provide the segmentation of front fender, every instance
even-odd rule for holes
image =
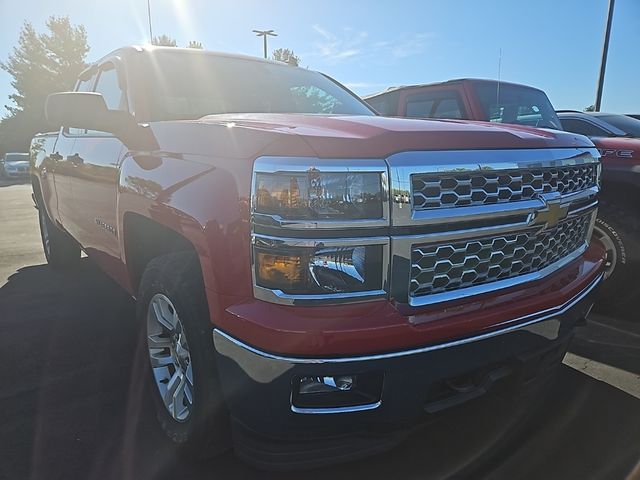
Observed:
[[[120,171],[118,206],[118,229],[123,233],[124,217],[129,212],[139,214],[173,230],[188,240],[194,247],[200,260],[205,288],[210,291],[238,298],[251,295],[249,207],[251,173],[252,163],[248,160],[215,158],[192,155],[173,155],[164,153],[142,155],[128,154],[124,160]],[[124,238],[121,234],[120,243],[123,259],[126,265]]]

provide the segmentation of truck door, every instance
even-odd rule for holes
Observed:
[[[77,176],[77,160],[73,152],[77,138],[85,134],[86,130],[78,128],[62,127],[55,144],[55,148],[50,157],[52,161],[52,176],[58,204],[57,218],[63,226],[67,230],[75,237],[77,227],[74,223],[77,216],[72,190],[73,178]],[[74,91],[85,92],[92,91],[98,73],[89,74],[84,78],[80,78]]]
[[[73,149],[75,172],[72,182],[74,202],[77,207],[74,213],[74,225],[78,228],[74,235],[88,253],[110,273],[121,267],[117,215],[118,167],[127,150],[121,141],[108,132],[88,131],[76,139]],[[108,108],[114,110],[128,110],[123,77],[112,62],[108,62],[100,66],[94,91],[102,94]]]

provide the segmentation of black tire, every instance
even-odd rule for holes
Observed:
[[[65,232],[59,229],[49,218],[43,207],[39,206],[38,210],[39,214],[39,221],[41,237],[43,248],[47,262],[52,268],[61,270],[75,268],[78,264],[81,257],[81,253],[79,245]]]
[[[603,243],[607,251],[607,267],[606,278],[599,290],[596,306],[597,311],[610,315],[615,315],[628,320],[640,321],[640,258],[640,213],[624,205],[601,201],[599,211],[594,230],[594,237]]]
[[[137,316],[141,331],[142,352],[147,357],[144,363],[147,370],[148,388],[156,410],[156,415],[162,429],[177,449],[177,453],[191,458],[207,457],[221,453],[230,448],[229,417],[224,401],[216,368],[211,324],[197,256],[194,252],[179,252],[161,256],[150,261],[142,276],[137,301]],[[193,389],[191,409],[187,418],[180,422],[172,416],[163,400],[151,366],[150,353],[147,347],[148,332],[147,319],[153,298],[159,295],[168,298],[179,318],[182,333],[186,334],[193,381]]]

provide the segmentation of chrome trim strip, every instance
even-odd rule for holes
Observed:
[[[444,208],[428,210],[422,210],[414,211],[411,218],[411,225],[427,225],[449,223],[461,223],[486,219],[493,219],[512,216],[527,215],[534,211],[545,207],[545,202],[540,198],[537,199],[488,205]]]
[[[256,234],[252,234],[252,244],[269,248],[290,247],[311,247],[320,248],[324,247],[355,246],[384,245],[389,244],[389,237],[364,237],[315,239],[295,238],[284,237]]]
[[[384,159],[346,158],[341,159],[309,157],[289,157],[263,156],[257,158],[254,163],[254,172],[263,173],[303,173],[312,168],[320,172],[330,173],[343,172],[387,172],[387,165]]]
[[[254,225],[273,227],[289,230],[307,230],[311,229],[334,230],[347,230],[369,228],[388,227],[388,214],[384,213],[388,210],[388,202],[386,199],[383,205],[383,216],[382,220],[375,220],[357,219],[348,221],[316,220],[317,221],[283,219],[281,216],[256,213],[252,213],[252,220]]]
[[[280,290],[274,290],[254,284],[253,290],[255,298],[273,303],[288,305],[329,305],[366,302],[378,300],[382,300],[387,298],[387,293],[384,289],[370,291],[347,293],[321,294],[294,295],[285,293]]]
[[[594,163],[598,163],[600,155],[596,148],[558,148],[481,150],[409,151],[397,153],[387,158],[388,163],[392,168],[399,167],[419,167],[418,173],[456,172],[486,170],[504,170],[534,168],[569,166]]]
[[[380,360],[401,357],[454,347],[490,338],[518,330],[563,314],[582,300],[598,285],[604,274],[600,274],[595,280],[578,294],[560,306],[553,307],[545,310],[513,319],[501,325],[510,325],[502,329],[496,330],[472,337],[468,337],[439,344],[422,347],[404,351],[351,357],[321,358],[289,357],[265,352],[248,345],[217,328],[213,328],[214,342],[216,334],[241,348],[259,356],[267,359],[294,364],[332,364]],[[523,322],[515,325],[511,325],[517,322]]]
[[[374,403],[361,405],[340,407],[318,408],[303,408],[297,407],[291,404],[291,412],[299,414],[328,414],[351,413],[373,410],[379,408],[382,404],[382,400]]]
[[[387,163],[382,159],[321,159],[313,157],[279,157],[265,156],[256,158],[254,163],[251,188],[251,208],[252,222],[257,225],[272,226],[279,228],[304,230],[311,229],[325,229],[329,230],[385,227],[389,226],[388,175]],[[382,200],[382,214],[381,218],[353,220],[324,220],[284,219],[280,216],[259,213],[255,212],[255,189],[257,173],[269,173],[273,174],[282,173],[303,173],[312,168],[317,171],[325,173],[339,173],[366,172],[379,173],[381,178]]]

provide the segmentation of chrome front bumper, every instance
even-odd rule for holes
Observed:
[[[309,445],[310,451],[304,454],[312,465],[321,460],[325,447],[316,452],[315,447],[338,437],[363,435],[368,436],[379,428],[403,429],[416,424],[445,409],[458,405],[486,392],[493,385],[515,385],[514,393],[522,390],[520,377],[545,379],[561,361],[575,326],[586,317],[592,306],[592,294],[600,280],[599,278],[569,301],[561,305],[499,325],[495,330],[446,342],[399,351],[356,356],[313,358],[286,355],[262,351],[218,329],[212,331],[222,389],[236,429],[236,452],[248,461],[264,466],[272,461],[284,462],[290,452],[286,447],[272,455],[272,445]],[[365,405],[300,409],[293,402],[293,390],[299,378],[379,373],[384,376],[379,400]],[[433,396],[451,379],[481,375],[483,380],[474,391],[465,395],[453,393],[450,397]]]

